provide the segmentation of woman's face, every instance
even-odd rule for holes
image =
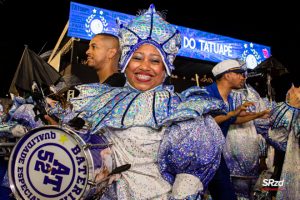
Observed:
[[[133,54],[131,58],[125,71],[126,76],[129,83],[135,88],[141,91],[146,91],[154,88],[159,85],[163,82],[166,75],[165,69],[162,58],[158,50],[152,45],[148,44],[144,44],[137,49]]]

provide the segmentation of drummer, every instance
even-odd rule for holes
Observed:
[[[120,63],[121,72],[125,74],[127,80],[124,87],[118,88],[100,84],[93,84],[81,85],[76,88],[81,92],[78,97],[71,99],[72,106],[71,115],[82,118],[88,128],[88,134],[101,134],[104,139],[113,144],[110,149],[111,153],[106,154],[114,167],[126,164],[131,164],[131,168],[123,173],[119,179],[108,189],[104,196],[114,196],[120,199],[167,199],[171,198],[182,199],[186,198],[197,199],[204,191],[219,165],[224,138],[219,127],[209,113],[213,111],[221,111],[221,103],[217,100],[202,99],[199,95],[203,91],[198,88],[192,88],[180,93],[175,93],[173,87],[164,83],[166,77],[170,76],[174,67],[173,62],[180,48],[181,38],[180,34],[176,27],[165,21],[155,9],[154,4],[139,16],[133,19],[128,25],[120,24],[119,35],[122,52]],[[51,113],[61,110],[56,107]]]

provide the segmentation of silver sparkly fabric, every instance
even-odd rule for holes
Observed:
[[[279,187],[279,189],[277,193],[276,200],[299,199],[300,195],[300,142],[299,138],[300,134],[300,114],[300,109],[293,107],[289,105],[285,102],[280,102],[276,108],[272,110],[271,120],[272,128],[269,132],[271,139],[277,143],[281,149],[285,151],[285,157],[282,169],[280,180],[284,180],[283,186]],[[285,144],[284,146],[279,144]]]
[[[117,194],[120,199],[145,199],[150,198],[163,199],[169,196],[170,190],[166,186],[174,184],[173,183],[177,173],[187,173],[199,178],[205,187],[214,174],[219,164],[221,152],[224,142],[224,138],[220,129],[214,120],[209,114],[212,111],[217,111],[222,110],[222,101],[203,98],[200,96],[205,91],[197,87],[189,89],[181,93],[175,93],[172,86],[165,86],[161,85],[150,91],[142,92],[136,90],[127,85],[122,88],[116,88],[100,84],[89,84],[76,87],[80,92],[79,96],[71,100],[75,115],[79,114],[90,126],[91,134],[97,134],[98,131],[105,130],[104,136],[108,141],[113,143],[112,149],[115,161],[117,166],[127,163],[133,164],[133,167],[127,171],[117,184]],[[152,189],[164,182],[160,187],[164,192],[157,190],[147,192],[143,190],[151,184],[158,183],[158,185],[150,185]],[[150,172],[155,172],[155,181],[145,181],[153,179]],[[195,197],[199,197],[196,193]]]
[[[285,157],[282,169],[280,180],[284,180],[283,186],[279,187],[279,191],[277,193],[276,200],[297,199],[299,199],[300,195],[300,146],[299,137],[295,136],[300,133],[295,133],[293,129],[291,131],[287,132],[288,136],[287,146],[286,148]],[[298,125],[300,121],[300,120],[298,120]]]
[[[271,128],[273,129],[283,127],[288,131],[291,131],[291,129],[294,129],[294,133],[295,133],[297,138],[298,137],[300,136],[300,123],[296,123],[299,121],[300,112],[300,109],[298,108],[293,107],[289,105],[285,102],[282,102],[278,104],[275,109],[272,110],[271,117]]]
[[[160,171],[165,179],[172,184],[176,178],[176,174],[183,173],[191,174],[199,178],[205,188],[207,188],[208,183],[212,178],[219,165],[221,153],[220,153],[223,147],[225,140],[221,130],[214,120],[210,115],[198,117],[192,120],[188,120],[178,123],[173,124],[166,130],[164,138],[160,148],[159,157]]]
[[[219,100],[209,100],[202,99],[200,94],[204,91],[199,88],[195,88],[185,91],[182,93],[175,93],[172,86],[159,86],[154,90],[143,92],[135,90],[128,86],[121,88],[116,88],[96,83],[94,84],[81,85],[76,88],[81,92],[79,96],[71,100],[73,107],[74,115],[78,115],[77,114],[89,123],[91,128],[91,132],[95,133],[99,130],[104,127],[120,128],[124,129],[134,126],[144,126],[156,129],[166,126],[176,121],[180,121],[197,117],[215,110],[221,110],[223,105]],[[192,98],[193,95],[198,97],[196,98]],[[57,108],[52,111],[58,110]]]
[[[261,134],[257,131],[254,121],[251,121],[246,123],[236,125],[234,124],[230,126],[226,139],[226,144],[223,153],[226,163],[229,168],[236,194],[240,198],[250,198],[250,193],[251,189],[254,185],[259,175],[259,160],[260,156],[265,156],[266,152],[266,143],[264,139]],[[251,86],[247,85],[245,89],[235,90],[231,93],[233,100],[235,109],[246,101],[250,101],[255,103],[255,106],[250,107],[248,111],[255,112],[259,112],[267,109],[265,102],[259,95]],[[269,122],[267,119],[264,123],[268,126]]]
[[[35,113],[33,110],[34,106],[34,104],[31,98],[32,97],[25,99],[21,97],[14,97],[13,100],[13,104],[9,111],[9,121],[8,123],[16,122],[21,125],[26,127],[27,129],[31,129],[39,127],[45,124],[39,119],[35,119],[36,114]]]

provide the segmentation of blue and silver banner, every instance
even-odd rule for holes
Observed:
[[[253,68],[255,67],[264,60],[271,56],[271,48],[267,46],[219,35],[201,31],[181,26],[174,25],[181,31],[182,41],[182,46],[178,55],[180,56],[203,60],[217,62],[227,59],[240,59],[246,61],[248,68]],[[135,16],[113,11],[95,7],[77,3],[71,1],[70,8],[69,23],[68,36],[78,38],[90,40],[95,34],[102,32],[117,34],[118,27],[116,23],[117,17],[122,23],[126,24]]]

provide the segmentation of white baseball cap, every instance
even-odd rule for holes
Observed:
[[[246,67],[246,63],[242,61],[237,60],[233,60],[231,59],[229,60],[225,60],[220,62],[213,67],[212,72],[214,76],[215,77],[226,73],[229,72],[243,73],[246,72],[247,68]]]

